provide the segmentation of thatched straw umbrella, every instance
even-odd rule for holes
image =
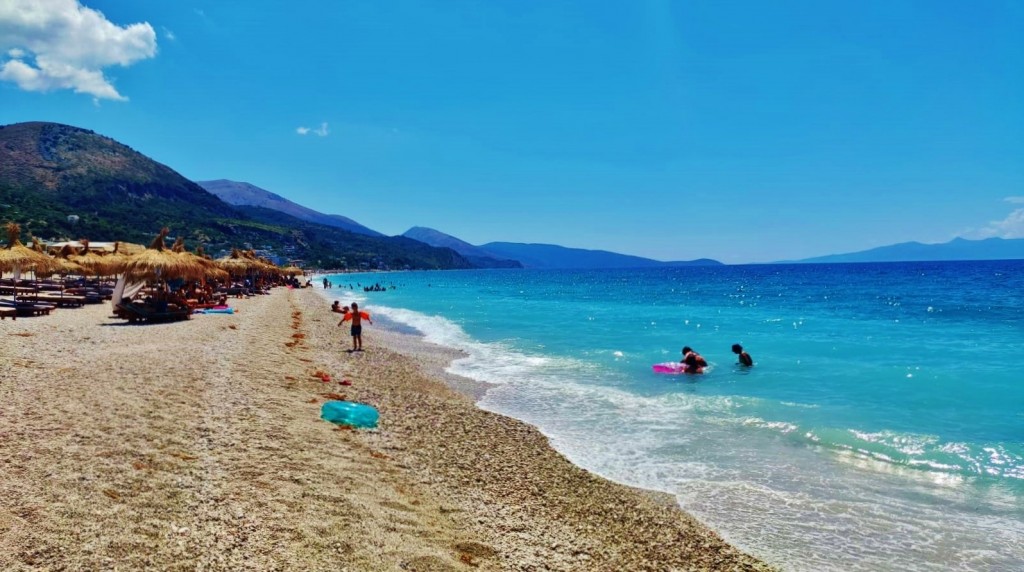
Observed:
[[[250,252],[246,252],[236,249],[232,249],[231,255],[217,260],[217,264],[230,275],[235,276],[244,276],[249,278],[252,286],[256,286],[258,281],[254,276],[260,273],[268,271],[266,264],[256,259],[255,255]]]
[[[261,272],[277,272],[277,266],[265,258],[259,257],[253,249],[247,250],[240,251],[241,256],[254,262],[254,268]]]
[[[15,273],[14,290],[14,300],[17,301],[17,279],[21,269],[49,268],[52,263],[50,257],[43,253],[35,251],[23,245],[20,241],[20,225],[9,221],[6,226],[8,237],[8,246],[0,251],[0,271],[11,271]]]
[[[88,272],[85,268],[68,258],[74,253],[70,246],[66,245],[58,252],[51,257],[51,262],[50,267],[44,270],[36,268],[36,274],[40,276],[51,276],[58,273],[64,276],[68,274],[74,274],[83,275]],[[44,251],[42,245],[34,238],[34,249],[40,252]]]
[[[229,274],[219,266],[217,262],[210,256],[205,253],[204,249],[201,245],[196,247],[195,255],[208,267],[208,278],[212,278],[218,280],[224,280],[230,278]]]
[[[256,270],[261,269],[263,264],[256,260],[245,255],[239,249],[232,249],[231,255],[226,257],[221,258],[216,261],[219,266],[230,274],[239,276],[249,274]]]
[[[38,281],[41,276],[44,277],[51,276],[58,268],[58,263],[46,253],[46,249],[38,237],[31,237],[31,245],[29,248],[35,252],[47,255],[48,260],[46,264],[37,264],[29,268],[33,275],[33,280],[38,288]]]
[[[132,255],[126,246],[129,243],[115,242],[113,252],[102,256],[103,261],[102,268],[105,275],[115,276],[122,273],[125,266],[131,259]],[[144,247],[139,247],[136,253],[144,251]]]
[[[69,258],[75,253],[70,245],[66,245],[52,258],[58,266],[58,271],[64,274],[70,274],[85,275],[89,271]]]
[[[32,237],[31,247],[30,248],[36,252],[46,255],[48,259],[45,264],[42,263],[34,265],[32,268],[33,273],[37,276],[41,274],[46,275],[58,266],[52,257],[48,255],[42,242],[36,237]]]
[[[166,280],[179,278],[188,279],[198,279],[204,275],[204,267],[195,261],[178,255],[167,248],[164,241],[169,229],[163,228],[150,246],[143,252],[135,256],[124,265],[123,272],[127,278],[134,280]]]
[[[256,271],[265,275],[277,275],[281,272],[279,267],[268,259],[264,257],[260,257],[256,255],[255,251],[250,250],[243,253],[248,257],[254,260],[260,264]]]
[[[114,253],[120,254],[126,256],[132,256],[140,253],[146,250],[146,245],[132,243],[123,241],[118,241],[114,243]]]
[[[302,274],[305,274],[302,268],[293,265],[282,268],[280,271],[283,274],[291,276]]]
[[[51,257],[52,265],[45,274],[37,270],[36,275],[51,276],[57,273],[61,274],[60,296],[63,300],[66,285],[64,280],[68,274],[74,274],[82,276],[86,275],[90,271],[68,258],[74,254],[74,250],[69,245],[65,245],[62,249]]]
[[[192,253],[186,250],[184,244],[184,238],[178,237],[172,247],[172,251],[190,261],[203,267],[204,271],[203,279],[210,278],[219,279],[227,277],[227,273],[219,267],[215,261],[202,255],[202,247],[197,247],[197,253]]]
[[[105,256],[90,251],[89,246],[89,239],[79,239],[79,243],[82,245],[82,249],[78,255],[71,257],[72,261],[87,269],[90,273],[98,276],[109,274],[108,262],[109,262]]]

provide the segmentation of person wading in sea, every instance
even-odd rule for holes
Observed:
[[[682,349],[683,358],[681,363],[684,365],[683,373],[696,374],[703,373],[708,364],[703,357],[688,346],[684,346]]]
[[[749,367],[753,366],[753,362],[752,358],[743,348],[740,344],[733,344],[731,349],[733,353],[737,354],[738,358],[738,363],[744,366]]]

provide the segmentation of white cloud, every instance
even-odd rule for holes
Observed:
[[[1010,213],[1005,219],[998,221],[992,221],[985,227],[977,231],[976,235],[980,238],[998,237],[1007,239],[1014,238],[1024,238],[1024,208],[1019,208]]]
[[[166,39],[170,41],[174,41],[177,39],[175,34],[170,30],[165,27],[161,27],[165,38]]]
[[[1024,204],[1024,196],[1010,196],[1004,198],[1004,201],[1009,203],[1016,204]]]
[[[321,137],[325,137],[329,134],[328,123],[324,122],[317,128],[301,127],[297,127],[296,132],[300,135],[306,135],[311,133]]]
[[[25,91],[48,91],[58,89],[70,89],[102,99],[126,100],[103,74],[103,68],[115,65],[128,66],[138,61],[156,56],[157,47],[155,31],[149,23],[137,23],[122,27],[108,21],[101,12],[83,6],[76,0],[3,0],[0,4],[0,52],[6,52],[8,59],[0,61],[0,80],[14,82]]]

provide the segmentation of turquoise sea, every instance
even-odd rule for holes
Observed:
[[[494,385],[478,405],[535,424],[574,463],[615,481],[674,494],[681,505],[736,545],[789,571],[1024,570],[1024,261],[817,265],[764,265],[634,270],[496,270],[330,275],[337,288],[323,293],[346,303],[358,299],[380,324],[419,333],[432,342],[465,350],[467,357],[451,364],[450,372]],[[669,376],[652,373],[651,364],[679,360],[682,345],[692,346],[712,364],[701,376]],[[729,346],[741,342],[756,360],[753,369],[738,366]],[[365,293],[362,287],[378,282],[388,290]]]

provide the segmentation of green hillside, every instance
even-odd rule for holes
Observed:
[[[407,239],[365,236],[262,209],[233,207],[167,167],[114,140],[84,129],[55,123],[35,122],[0,126],[0,222],[15,221],[29,234],[51,240],[86,238],[96,241],[122,240],[147,244],[161,227],[170,227],[173,236],[184,236],[190,245],[202,244],[209,253],[240,246],[268,250],[277,255],[325,267],[466,268],[472,265],[452,250],[432,247]]]

